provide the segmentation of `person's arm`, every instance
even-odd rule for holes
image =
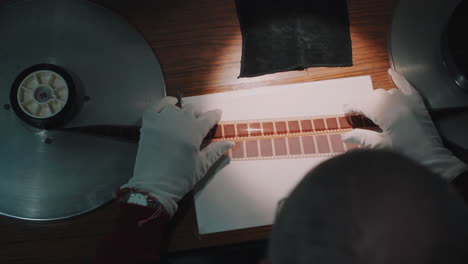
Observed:
[[[448,181],[452,181],[468,170],[467,165],[453,154],[450,150],[445,147],[434,125],[422,98],[413,86],[400,74],[392,70],[388,70],[394,82],[399,89],[392,89],[387,91],[382,89],[375,90],[369,98],[359,105],[349,105],[345,107],[345,113],[362,113],[376,124],[382,129],[381,133],[373,131],[361,129],[355,129],[341,136],[345,142],[359,144],[368,148],[386,148],[394,150],[418,162]]]
[[[133,177],[117,192],[120,202],[120,211],[118,219],[114,226],[112,234],[101,242],[97,249],[95,263],[156,263],[160,260],[161,240],[165,225],[177,210],[177,202],[194,187],[199,180],[204,177],[209,168],[227,151],[235,145],[231,142],[219,141],[210,144],[204,148],[200,149],[203,140],[213,126],[220,121],[221,111],[211,111],[200,114],[190,104],[180,108],[176,106],[177,99],[172,97],[166,97],[155,107],[144,113]]]

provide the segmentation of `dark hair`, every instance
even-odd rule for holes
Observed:
[[[468,263],[468,211],[461,196],[445,181],[417,163],[398,154],[387,151],[368,151],[360,150],[350,152],[324,162],[308,173],[287,198],[273,228],[268,255],[272,264],[285,263],[312,263],[316,264],[343,263],[415,264],[442,263]]]

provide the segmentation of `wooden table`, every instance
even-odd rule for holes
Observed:
[[[168,94],[175,95],[177,90],[181,90],[184,96],[196,95],[270,85],[294,83],[371,74],[374,88],[392,88],[393,84],[387,75],[389,65],[387,49],[387,36],[394,4],[394,0],[348,0],[350,16],[354,67],[312,68],[302,71],[293,71],[268,75],[252,78],[239,78],[242,39],[233,0],[175,0],[167,1],[145,0],[94,0],[97,2],[121,14],[140,31],[153,48],[162,66],[165,76]],[[118,212],[115,202],[93,212],[73,219],[50,223],[27,222],[4,217],[0,217],[0,263],[89,263],[94,255],[97,242],[110,232],[112,223]],[[268,226],[209,235],[198,237],[194,207],[189,198],[184,204],[174,220],[173,227],[168,235],[168,247],[172,252],[203,247],[266,239],[270,230]]]

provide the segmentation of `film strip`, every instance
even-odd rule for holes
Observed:
[[[234,160],[274,159],[295,158],[320,157],[327,156],[334,156],[359,147],[358,145],[344,143],[341,139],[341,133],[336,134],[332,134],[310,135],[272,138],[234,141],[236,142],[235,147],[229,151],[228,155]]]
[[[334,156],[359,147],[358,145],[344,143],[341,139],[341,134],[345,132],[349,131],[353,128],[352,124],[357,123],[363,127],[369,127],[372,125],[364,123],[362,116],[327,116],[296,118],[261,120],[251,120],[222,122],[218,124],[213,133],[213,141],[228,140],[236,142],[235,147],[229,151],[228,155],[234,160],[277,159]]]
[[[212,141],[228,140],[236,142],[236,146],[227,153],[233,160],[275,159],[332,156],[337,155],[360,146],[352,144],[347,144],[341,141],[341,134],[355,128],[360,128],[380,131],[379,127],[361,114],[351,114],[346,116],[340,115],[277,119],[257,120],[225,121],[217,124],[203,141],[202,148]],[[102,125],[100,126],[93,126],[61,129],[64,131],[111,138],[115,140],[122,140],[134,143],[139,143],[140,127],[134,126],[116,126]]]

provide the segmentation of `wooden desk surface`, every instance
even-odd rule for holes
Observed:
[[[388,89],[394,87],[386,72],[389,67],[387,48],[387,36],[395,0],[348,0],[350,16],[354,67],[310,68],[306,70],[280,73],[251,78],[239,78],[242,39],[233,0],[175,0],[167,1],[145,0],[93,0],[124,16],[132,24],[137,27],[153,48],[163,68],[169,95],[175,95],[179,88],[185,96],[196,95],[270,85],[302,82],[363,75],[371,75],[374,87]],[[0,263],[87,263],[93,258],[97,242],[110,232],[112,223],[118,213],[116,204],[112,203],[86,215],[69,220],[51,223],[38,223],[21,221],[0,216]],[[168,238],[169,250],[175,251],[268,238],[269,226],[209,235],[199,238],[196,233],[196,220],[193,205],[187,201],[175,219],[173,229]]]

